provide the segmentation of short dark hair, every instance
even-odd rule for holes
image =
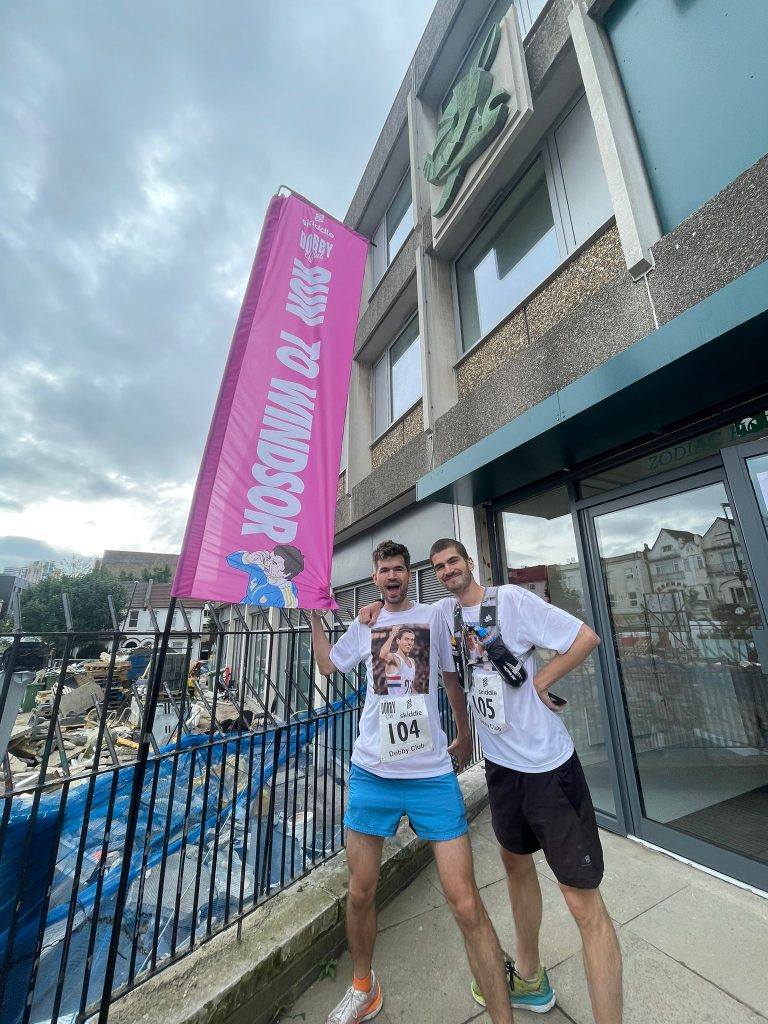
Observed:
[[[403,558],[406,569],[410,570],[411,559],[408,549],[403,545],[391,540],[385,540],[378,544],[372,554],[374,569],[378,569],[378,563],[383,560],[391,558],[399,557]]]
[[[300,549],[293,545],[277,545],[273,550],[272,554],[283,558],[286,578],[291,579],[304,570],[304,557]]]
[[[430,549],[429,556],[431,561],[435,555],[451,547],[455,548],[458,554],[466,560],[469,560],[470,557],[466,548],[463,543],[452,538],[441,538],[433,543]]]

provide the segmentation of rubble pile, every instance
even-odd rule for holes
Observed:
[[[80,776],[96,768],[119,767],[136,759],[147,685],[153,665],[151,650],[136,649],[72,663],[65,669],[47,667],[26,673],[20,710],[7,743],[4,776],[0,789],[9,792]],[[180,721],[182,737],[191,734],[208,735],[215,716],[214,732],[220,735],[256,727],[263,721],[251,710],[240,707],[234,695],[228,691],[217,693],[214,716],[213,678],[205,662],[194,662],[186,678],[184,655],[168,651],[152,734],[154,751],[178,739]]]

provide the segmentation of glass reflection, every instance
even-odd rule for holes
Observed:
[[[596,517],[595,522],[612,623],[614,645],[620,669],[644,814],[651,819],[758,859],[768,860],[768,687],[752,641],[752,632],[761,622],[739,535],[723,484],[718,483]]]
[[[576,539],[566,490],[562,488],[519,504],[501,514],[508,581],[533,591],[539,596],[583,620],[585,616],[581,567],[577,559]],[[568,705],[562,713],[564,722],[572,737],[587,778],[595,808],[615,816],[615,803],[609,772],[604,731],[597,690],[596,660],[594,655],[557,684],[556,692],[568,700]],[[536,655],[540,665],[552,657],[555,652],[537,648]]]

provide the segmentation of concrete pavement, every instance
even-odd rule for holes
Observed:
[[[618,931],[624,957],[625,1024],[768,1024],[768,900],[624,838],[602,832],[607,865],[602,894]],[[469,995],[470,974],[460,936],[444,900],[432,862],[411,884],[381,911],[374,965],[382,982],[385,1006],[376,1019],[381,1024],[485,1024],[491,1020]],[[537,860],[544,900],[542,951],[559,1004],[546,1016],[516,1010],[515,1021],[590,1024],[592,1017],[581,960],[579,934],[549,869],[539,853]],[[514,954],[513,930],[503,872],[487,808],[470,824],[476,875],[485,902],[504,947]],[[345,951],[336,964],[336,977],[319,980],[278,1020],[282,1023],[322,1024],[351,980],[351,960]]]

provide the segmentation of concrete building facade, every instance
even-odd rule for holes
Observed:
[[[359,318],[338,493],[333,581],[340,605],[351,615],[370,598],[370,553],[388,535],[408,543],[417,568],[413,594],[427,601],[443,595],[427,563],[431,540],[458,536],[473,554],[484,582],[523,579],[591,623],[605,640],[594,660],[562,687],[570,701],[566,716],[587,772],[602,823],[768,891],[768,645],[768,262],[768,125],[764,112],[768,75],[762,45],[768,26],[765,5],[657,0],[438,0],[351,203],[346,222],[373,240]]]

